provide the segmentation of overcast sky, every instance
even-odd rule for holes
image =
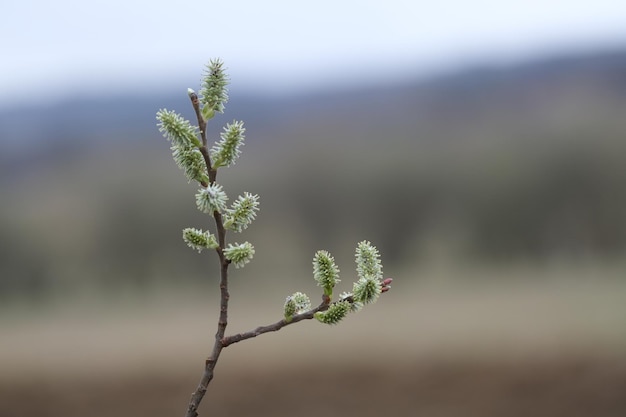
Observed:
[[[280,93],[324,86],[332,87],[369,80],[394,80],[475,62],[505,62],[570,50],[626,46],[626,0],[535,0],[515,1],[489,0],[461,1],[360,0],[356,1],[322,0],[311,1],[281,0],[248,1],[242,0],[175,0],[167,2],[158,0],[12,0],[5,0],[0,8],[0,41],[2,56],[0,67],[0,106],[12,105],[25,99],[54,100],[63,96],[131,89],[157,88],[162,83],[181,83],[181,88],[196,85],[204,64],[212,57],[220,57],[225,61],[234,84],[257,90]]]

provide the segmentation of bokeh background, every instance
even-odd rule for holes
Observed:
[[[32,0],[3,4],[1,16],[2,62],[0,75],[0,416],[59,416],[182,415],[211,346],[218,309],[217,266],[213,254],[192,252],[181,240],[182,227],[212,228],[211,219],[195,210],[195,190],[171,160],[169,145],[156,128],[155,111],[167,107],[193,119],[186,88],[197,88],[208,59],[222,57],[231,77],[230,102],[207,128],[212,139],[233,119],[246,121],[247,141],[237,165],[219,172],[219,179],[232,199],[245,190],[261,195],[261,212],[252,227],[229,241],[250,240],[256,247],[255,260],[244,269],[231,271],[230,334],[280,320],[284,297],[298,290],[319,297],[310,272],[314,251],[328,249],[341,267],[341,291],[352,288],[355,243],[367,238],[380,249],[386,275],[394,278],[393,289],[377,303],[333,328],[310,321],[225,349],[200,415],[311,415],[528,416],[624,416],[626,409],[626,6],[620,1],[531,1],[515,4],[487,0],[438,4],[393,0],[384,2],[192,1],[81,2]]]

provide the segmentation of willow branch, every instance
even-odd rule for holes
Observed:
[[[225,246],[225,237],[226,233],[221,214],[216,211],[214,215],[219,246],[216,251],[220,261],[220,310],[216,334],[213,348],[210,356],[206,359],[204,371],[198,386],[192,395],[187,410],[186,417],[198,417],[197,409],[205,394],[208,386],[214,375],[214,370],[224,345],[222,342],[225,334],[228,322],[228,305],[230,296],[228,289],[228,267],[230,263],[224,256],[223,249]],[[198,120],[202,142],[200,149],[205,161],[211,184],[215,183],[217,170],[212,167],[210,157],[207,146],[206,131],[206,122],[201,114],[199,101],[196,93],[191,93],[190,98]]]
[[[357,247],[357,272],[360,278],[354,283],[353,294],[343,293],[338,301],[331,302],[333,288],[338,280],[338,270],[331,255],[326,251],[318,251],[314,258],[314,278],[323,290],[322,301],[318,306],[299,314],[295,313],[311,307],[309,297],[299,292],[288,298],[285,304],[284,318],[272,324],[261,326],[249,331],[226,336],[229,302],[228,269],[232,260],[238,267],[248,262],[254,253],[252,245],[247,242],[239,247],[226,246],[226,230],[221,212],[227,213],[229,228],[238,232],[245,228],[254,219],[258,204],[258,196],[247,193],[233,204],[234,209],[222,210],[226,200],[225,193],[204,204],[204,193],[218,189],[221,194],[221,187],[215,186],[218,166],[230,166],[240,154],[239,147],[243,144],[245,129],[242,122],[227,124],[221,136],[223,140],[215,144],[213,162],[207,143],[206,120],[204,114],[210,119],[216,111],[222,112],[227,96],[225,87],[227,82],[218,59],[210,63],[210,72],[201,92],[204,102],[209,96],[211,101],[209,108],[203,109],[197,94],[189,88],[188,93],[196,115],[201,142],[198,141],[196,128],[177,114],[161,109],[156,116],[161,122],[159,127],[168,139],[174,141],[174,157],[190,180],[199,179],[204,188],[214,187],[213,190],[201,190],[197,198],[198,208],[205,213],[214,210],[213,215],[217,232],[217,246],[215,236],[208,233],[189,228],[183,230],[183,237],[189,246],[200,251],[206,248],[214,248],[220,261],[220,300],[218,320],[212,350],[206,359],[200,381],[189,402],[185,417],[198,417],[198,408],[214,376],[214,371],[223,349],[231,345],[266,333],[278,331],[289,325],[315,318],[325,324],[335,324],[341,320],[351,311],[356,311],[390,289],[391,278],[382,279],[382,270],[378,250],[367,241],[360,242]],[[190,145],[196,146],[202,155],[205,167],[195,153],[189,157]],[[239,221],[233,213],[239,213],[241,208],[244,212]],[[230,255],[243,248],[249,252],[240,252]],[[205,169],[209,179],[201,172]]]

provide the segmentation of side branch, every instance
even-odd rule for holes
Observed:
[[[327,310],[329,306],[329,304],[326,299],[316,308],[292,317],[290,321],[284,319],[272,324],[264,326],[260,326],[253,330],[224,337],[222,340],[222,346],[226,347],[235,343],[248,339],[253,338],[265,333],[277,331],[287,326],[303,320],[308,320],[314,318],[315,313]]]

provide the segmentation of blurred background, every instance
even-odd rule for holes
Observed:
[[[385,274],[394,278],[393,289],[377,303],[333,328],[308,321],[224,350],[200,415],[344,415],[495,416],[622,416],[626,414],[626,7],[621,1],[529,1],[517,4],[487,0],[435,4],[408,1],[204,2],[30,0],[3,4],[0,29],[3,61],[0,72],[0,416],[57,416],[182,415],[211,348],[218,308],[216,259],[212,253],[198,255],[181,241],[183,227],[213,228],[211,219],[195,210],[195,190],[172,160],[168,143],[157,130],[155,116],[159,108],[173,109],[194,120],[186,88],[197,89],[207,60],[220,56],[231,74],[230,101],[206,129],[213,141],[231,120],[244,120],[248,138],[236,166],[220,170],[219,179],[232,200],[245,190],[261,195],[259,219],[241,236],[229,235],[230,242],[248,240],[256,246],[255,260],[242,270],[231,269],[230,334],[280,320],[285,296],[303,290],[315,301],[319,294],[311,275],[311,260],[316,249],[330,250],[342,271],[339,292],[352,289],[355,243],[367,238],[381,250]]]

